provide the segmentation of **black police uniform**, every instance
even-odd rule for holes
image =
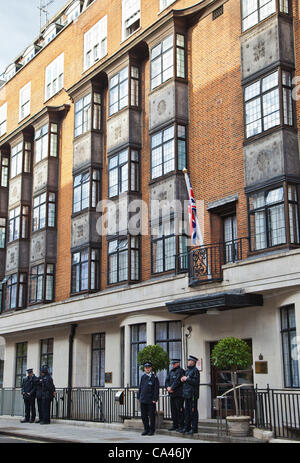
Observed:
[[[49,373],[47,373],[43,376],[41,375],[38,379],[36,384],[37,388],[37,400],[38,404],[39,416],[40,423],[44,423],[49,424],[50,422],[50,413],[51,403],[53,399],[53,394],[55,391],[55,387],[52,379]]]
[[[183,384],[181,381],[182,376],[184,376],[185,372],[179,365],[178,367],[171,369],[166,379],[165,384],[166,388],[170,387],[173,392],[169,394],[170,398],[171,412],[173,424],[173,429],[182,429],[184,424],[184,420],[183,407],[184,403],[183,394]]]
[[[194,433],[198,433],[198,406],[199,392],[200,378],[200,374],[196,366],[191,366],[186,369],[185,376],[187,376],[187,380],[183,384],[183,395],[185,408],[184,411],[184,423],[185,421],[184,430],[186,432],[190,432],[191,428]]]
[[[141,378],[138,394],[138,398],[140,402],[141,408],[141,414],[144,427],[146,433],[155,433],[155,418],[156,404],[152,402],[157,402],[159,398],[159,380],[152,371],[149,375],[145,374]],[[150,420],[150,426],[149,423],[149,418]]]
[[[25,408],[25,418],[24,422],[33,422],[35,421],[36,413],[35,401],[36,395],[36,379],[37,379],[35,375],[30,376],[32,377],[27,376],[27,377],[23,379],[21,392],[23,396]]]

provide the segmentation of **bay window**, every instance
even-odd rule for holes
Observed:
[[[93,169],[79,174],[74,177],[73,186],[73,214],[89,208],[96,208],[98,202],[100,198],[100,174],[99,170]]]
[[[8,187],[8,177],[9,165],[9,161],[8,156],[1,154],[0,175],[0,186],[5,188]]]
[[[186,126],[176,124],[151,136],[151,178],[154,179],[173,171],[182,171],[186,166]]]
[[[251,248],[252,251],[260,250],[271,247],[282,245],[288,243],[288,231],[290,236],[289,241],[290,244],[300,244],[299,237],[298,198],[297,188],[293,185],[287,185],[287,201],[285,198],[285,186],[281,186],[277,188],[253,193],[249,195],[249,220],[250,226]],[[286,213],[288,213],[289,220],[286,222]]]
[[[55,227],[56,207],[56,193],[47,192],[40,195],[34,198],[33,203],[32,229],[33,232],[42,229],[46,227]]]
[[[137,150],[130,149],[126,149],[121,152],[109,158],[109,197],[113,197],[121,194],[128,191],[134,192],[138,191],[139,187],[139,154]]]
[[[126,67],[120,71],[110,79],[109,86],[109,114],[110,116],[116,113],[130,104],[131,107],[139,107],[139,92],[140,72],[138,67],[133,65],[128,66],[130,67]]]
[[[20,309],[25,307],[26,301],[27,275],[24,273],[15,273],[5,278],[5,283],[3,284],[4,300],[4,311],[7,311],[15,309]]]
[[[86,248],[72,254],[72,272],[71,291],[73,294],[85,291],[94,291],[99,289],[100,280],[99,259],[99,250]]]
[[[242,30],[245,31],[250,28],[262,21],[277,11],[277,0],[242,0]],[[279,6],[279,12],[289,14],[290,10],[289,0],[279,0],[278,4]]]
[[[30,279],[30,294],[29,299],[30,303],[45,302],[49,302],[53,300],[54,294],[54,264],[41,264],[31,268]]]
[[[4,249],[5,248],[6,240],[6,218],[0,218],[0,249]]]
[[[170,220],[162,221],[155,225],[151,224],[151,257],[152,273],[161,273],[175,270],[176,266],[176,254],[185,254],[187,251],[187,236],[183,233],[179,235],[176,235],[175,228],[175,221],[173,217]]]
[[[23,172],[26,173],[30,173],[31,169],[31,143],[27,141],[23,142],[23,141],[12,147],[11,154],[11,164],[10,177],[11,179],[15,177]],[[8,162],[6,162],[7,167],[6,174],[8,171]]]
[[[35,164],[42,160],[48,157],[48,153],[52,157],[57,157],[58,153],[58,126],[56,123],[46,124],[36,131],[35,136]]]
[[[173,34],[168,37],[152,48],[151,53],[151,90],[152,90],[173,77],[186,78],[185,49],[185,37],[181,34],[177,34],[174,36]],[[174,48],[176,49],[175,57],[176,65],[174,68]],[[175,68],[176,73],[173,72]]]
[[[127,281],[138,281],[140,277],[140,241],[139,237],[129,236],[124,237],[119,237],[108,242],[108,280],[109,284],[115,284]]]
[[[101,94],[92,92],[88,94],[79,100],[75,104],[75,137],[76,137],[91,130],[91,128],[94,130],[101,130]]]
[[[292,91],[292,77],[291,73],[283,70],[277,70],[270,74],[245,87],[244,93],[245,109],[245,124],[246,138],[259,134],[279,125],[293,126],[294,122],[293,112]]]
[[[29,211],[29,206],[19,206],[9,211],[9,232],[8,241],[11,242],[20,239],[24,239],[28,238],[28,233]]]

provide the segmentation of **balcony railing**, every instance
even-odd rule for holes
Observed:
[[[188,271],[190,286],[198,285],[198,284],[216,281],[222,281],[223,277],[223,265],[230,263],[234,263],[243,260],[247,257],[249,246],[249,237],[244,237],[234,240],[205,245],[201,247],[190,248],[188,252],[176,256],[176,273],[184,273]]]

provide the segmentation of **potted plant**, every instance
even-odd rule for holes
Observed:
[[[238,384],[237,371],[249,369],[252,363],[252,356],[248,345],[244,340],[232,337],[228,337],[221,340],[217,343],[212,352],[212,356],[211,356],[213,365],[219,369],[228,369],[231,373],[231,379],[234,390],[233,393],[235,408],[235,415],[226,417],[229,433],[233,436],[245,436],[249,435],[249,430],[250,416],[242,416],[238,401],[236,387]]]
[[[160,371],[164,370],[169,368],[170,361],[168,353],[159,345],[148,345],[142,350],[138,353],[137,360],[141,370],[143,371],[144,369],[143,365],[147,362],[152,362],[152,370],[156,375]],[[164,412],[160,410],[159,404],[158,409],[156,416],[156,427],[158,430],[161,426],[163,419]]]

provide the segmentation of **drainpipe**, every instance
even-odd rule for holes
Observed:
[[[76,324],[72,324],[71,327],[69,338],[69,351],[68,372],[68,378],[67,399],[67,419],[71,419],[71,397],[72,387],[73,365],[73,348],[74,340],[76,329],[78,325]]]

